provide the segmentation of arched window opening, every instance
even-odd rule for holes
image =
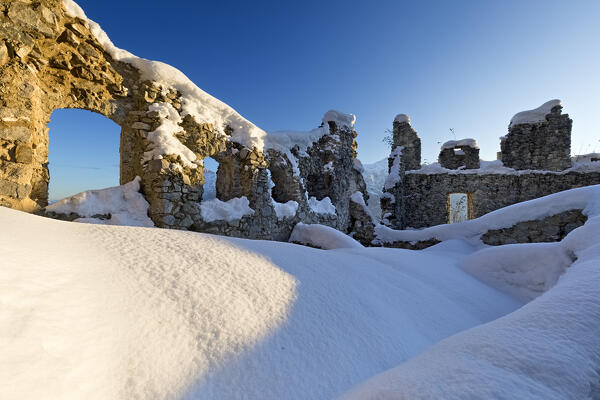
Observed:
[[[287,170],[275,164],[269,168],[271,183],[271,193],[273,200],[279,203],[285,203],[292,200],[299,201],[299,191],[298,184],[289,171],[285,171]]]
[[[59,109],[54,111],[48,124],[49,132],[49,144],[48,165],[50,178],[48,190],[48,198],[50,203],[86,190],[106,188],[119,185],[119,173],[120,163],[119,156],[120,134],[121,130],[120,126],[104,116],[90,111],[78,109]]]

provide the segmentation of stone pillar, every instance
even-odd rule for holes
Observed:
[[[402,153],[404,166],[406,170],[415,170],[421,168],[421,141],[416,132],[410,124],[410,117],[404,114],[400,114],[395,117],[393,124],[393,141],[392,150],[394,150],[398,145],[403,147]]]
[[[535,110],[528,111],[517,114],[510,123],[508,135],[501,140],[502,161],[505,166],[520,170],[537,170],[560,171],[570,168],[572,164],[570,156],[571,150],[571,137],[572,121],[567,114],[562,115],[562,107],[559,101],[555,100],[547,103]]]
[[[388,159],[389,169],[388,167],[389,174],[385,182],[382,195],[380,201],[382,213],[382,223],[385,225],[394,229],[404,229],[404,192],[403,188],[405,172],[403,152],[402,147],[398,147],[392,151]]]

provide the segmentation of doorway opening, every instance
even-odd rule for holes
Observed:
[[[448,223],[454,223],[463,222],[468,220],[472,218],[472,194],[468,193],[450,193],[447,200],[448,216]]]

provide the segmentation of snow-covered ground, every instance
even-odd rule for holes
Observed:
[[[325,251],[284,243],[245,240],[153,228],[120,227],[62,222],[0,208],[0,251],[2,263],[0,270],[0,398],[15,399],[59,398],[64,399],[156,399],[181,397],[191,399],[284,399],[332,398],[371,376],[403,362],[450,335],[497,318],[518,308],[522,303],[487,286],[460,269],[457,264],[464,256],[464,247],[423,252],[388,249],[354,249]]]
[[[464,240],[485,223],[477,220],[452,225],[446,241],[423,251],[360,247],[320,250],[286,243],[254,241],[163,229],[82,224],[52,220],[0,207],[0,398],[15,399],[59,398],[64,399],[325,399],[340,396],[351,399],[444,398],[528,398],[553,399],[598,398],[600,390],[600,211],[600,186],[570,191],[510,207],[515,220],[569,207],[583,208],[589,220],[558,244],[487,247]]]

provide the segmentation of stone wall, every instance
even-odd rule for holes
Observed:
[[[560,241],[571,231],[581,226],[587,221],[587,217],[582,214],[582,210],[570,210],[565,212],[553,215],[540,220],[533,220],[521,222],[509,228],[488,231],[481,238],[484,243],[490,245],[501,245],[519,243],[529,243],[552,242]]]
[[[523,123],[510,126],[508,135],[501,139],[501,158],[504,165],[517,170],[538,170],[561,171],[571,167],[571,135],[572,121],[567,114],[562,115],[562,106],[556,104],[546,116],[544,121],[533,123]]]
[[[254,146],[247,147],[232,139],[237,133],[231,126],[216,127],[209,121],[200,121],[182,111],[182,93],[161,83],[142,79],[143,73],[131,64],[115,60],[91,32],[87,21],[69,15],[60,0],[0,2],[0,205],[27,211],[37,211],[46,206],[48,199],[48,121],[54,109],[75,108],[89,110],[106,116],[121,126],[120,156],[121,160],[120,178],[122,185],[140,175],[143,193],[150,204],[149,215],[158,227],[185,229],[244,237],[285,240],[297,221],[326,224],[347,232],[352,229],[353,220],[349,197],[358,190],[367,196],[362,176],[354,167],[356,152],[356,133],[353,128],[329,121],[328,132],[304,151],[297,148],[290,151],[297,160],[289,160],[288,155],[275,150],[264,151]],[[200,208],[205,180],[202,161],[210,156],[220,163],[217,172],[217,198],[222,201],[246,195],[255,214],[236,221],[203,221]],[[195,155],[197,162],[192,166],[177,154],[162,154],[148,158],[147,153],[156,147],[151,135],[170,118],[157,111],[166,107],[176,111],[180,129],[174,136]],[[321,199],[329,196],[338,214],[316,214],[308,205],[307,199],[312,196]],[[299,205],[295,216],[279,220],[275,214],[271,195],[279,202],[296,201]],[[269,174],[275,185],[271,190]]]
[[[403,209],[404,227],[419,228],[448,223],[448,211],[447,207],[448,193],[472,193],[473,207],[472,214],[474,218],[478,217],[503,207],[577,187],[600,184],[600,172],[578,173],[580,172],[552,173],[508,174],[447,173],[437,174],[406,173],[403,182]]]
[[[393,138],[392,151],[398,146],[402,146],[404,168],[407,170],[415,170],[421,168],[421,141],[416,132],[411,126],[409,117],[403,114],[399,114],[395,119],[393,123]]]

